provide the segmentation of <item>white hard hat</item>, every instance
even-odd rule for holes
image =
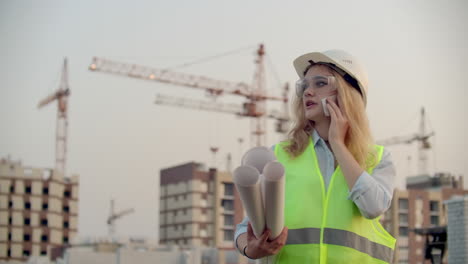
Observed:
[[[306,68],[312,63],[321,63],[329,65],[340,74],[346,81],[359,90],[363,98],[365,105],[367,101],[368,85],[368,79],[367,74],[363,66],[358,59],[346,52],[341,50],[329,50],[322,52],[315,52],[302,55],[295,59],[293,63],[296,71],[300,78],[304,77]]]

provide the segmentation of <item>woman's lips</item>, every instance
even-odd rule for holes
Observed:
[[[318,103],[312,101],[309,101],[305,102],[305,108],[308,109],[312,108],[318,105]]]

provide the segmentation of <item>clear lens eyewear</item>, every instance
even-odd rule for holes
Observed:
[[[334,76],[308,76],[301,79],[296,82],[296,93],[298,97],[302,97],[304,93],[308,88],[312,88],[318,96],[323,96],[327,95],[336,90],[336,80]]]

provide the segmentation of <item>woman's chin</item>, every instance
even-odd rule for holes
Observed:
[[[311,111],[308,111],[310,112],[306,112],[305,115],[306,118],[311,121],[315,121],[322,115],[323,115],[322,113],[318,113],[314,111],[315,112]]]
[[[306,119],[308,119],[310,121],[319,122],[323,120],[326,120],[328,117],[325,116],[323,112],[322,114],[321,112],[319,113],[306,113],[305,115]]]

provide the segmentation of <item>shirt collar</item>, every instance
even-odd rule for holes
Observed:
[[[322,145],[323,144],[325,143],[323,139],[320,136],[316,130],[314,128],[312,135],[312,137],[314,144],[315,147],[320,141]]]

